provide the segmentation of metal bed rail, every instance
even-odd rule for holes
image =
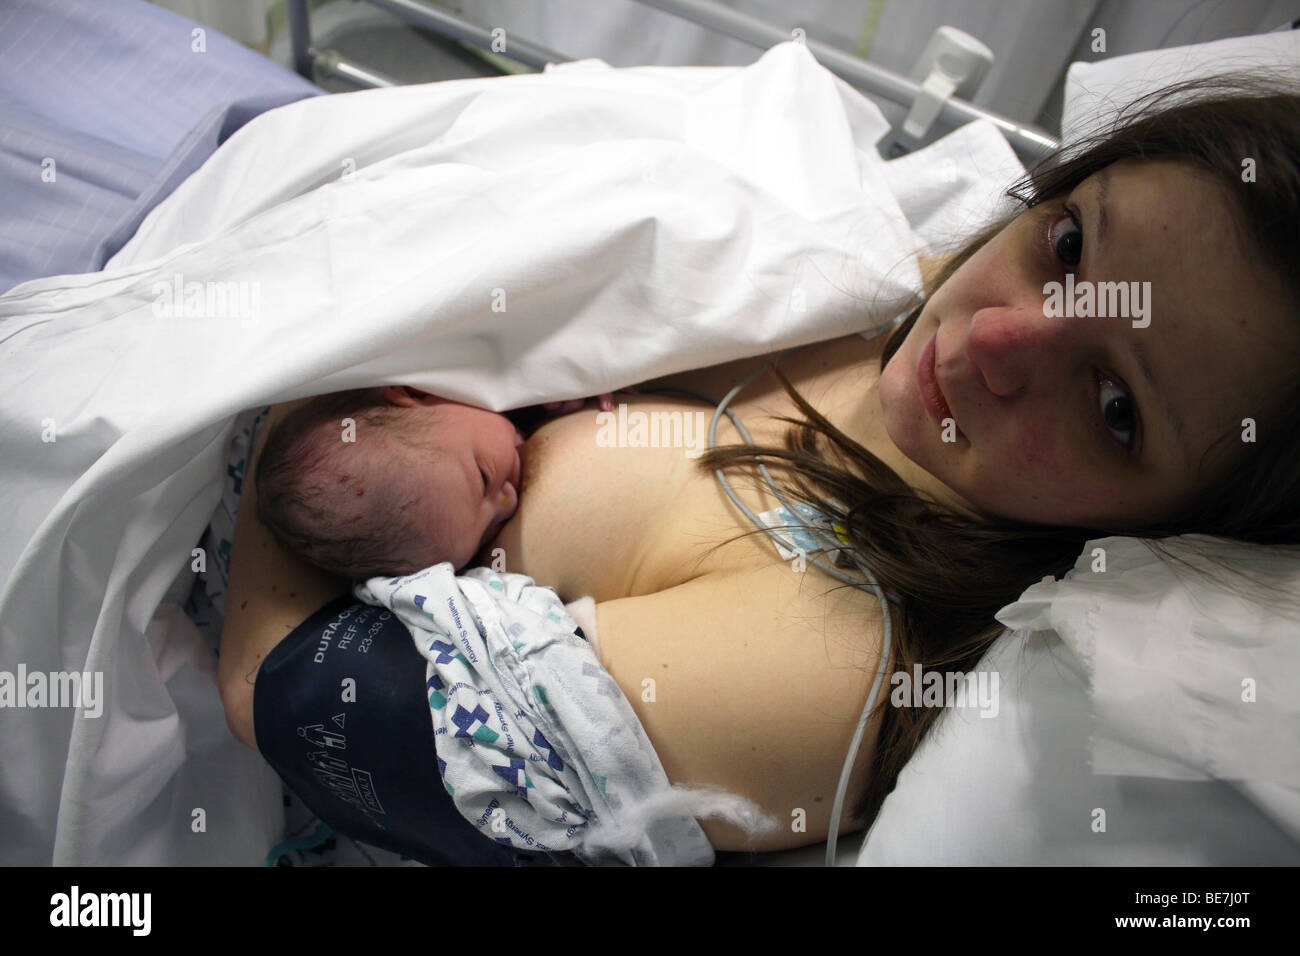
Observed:
[[[792,33],[712,0],[636,0],[641,3],[763,49],[791,39]],[[806,46],[823,66],[866,94],[877,96],[904,107],[910,107],[922,90],[919,83],[821,42],[804,38]],[[314,64],[324,72],[342,77],[365,87],[397,86],[397,81],[364,67],[332,50],[318,51],[311,44],[308,0],[287,0],[294,69],[310,81]],[[1021,158],[1031,165],[1058,147],[1059,140],[1043,129],[977,106],[953,96],[942,104],[934,125],[940,131],[948,131],[973,120],[982,119],[995,123]],[[363,0],[420,27],[483,50],[493,50],[494,31],[463,16],[421,0]],[[538,71],[549,62],[565,62],[574,58],[512,36],[503,55]]]

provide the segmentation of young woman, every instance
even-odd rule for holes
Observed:
[[[1070,569],[1087,539],[1113,533],[1149,537],[1196,532],[1265,543],[1300,544],[1300,455],[1300,396],[1300,95],[1274,83],[1198,83],[1192,102],[1152,98],[1141,115],[1036,169],[1012,192],[1026,207],[945,259],[924,261],[927,295],[896,329],[870,340],[852,336],[804,348],[743,389],[730,405],[791,495],[827,510],[823,498],[845,503],[832,513],[883,589],[897,595],[890,669],[972,669],[1002,629],[992,616],[1034,582]],[[593,596],[602,664],[622,687],[674,783],[707,784],[749,797],[786,827],[756,844],[728,823],[701,821],[715,850],[780,850],[826,839],[838,776],[882,651],[881,608],[872,594],[784,562],[721,490],[712,469],[726,466],[742,500],[756,514],[780,503],[752,474],[755,448],[739,444],[690,460],[677,448],[599,448],[593,410],[543,423],[524,445],[524,486],[519,510],[479,557],[503,548],[508,569],[553,587],[565,601]],[[293,560],[276,545],[246,502],[239,513],[220,663],[222,693],[232,732],[254,747],[253,700],[260,663],[289,632],[348,585]],[[893,707],[882,692],[856,759],[841,834],[868,825],[939,709]],[[1123,282],[1133,293],[1126,315],[1082,318],[1050,307],[1048,290],[1072,273],[1074,286]],[[719,398],[772,355],[676,375],[645,386],[680,385]],[[638,409],[696,412],[701,404],[643,393],[627,400]],[[740,441],[727,424],[718,441]],[[401,413],[425,414],[414,400]]]

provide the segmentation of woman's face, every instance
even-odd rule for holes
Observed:
[[[1249,453],[1242,419],[1260,419],[1294,361],[1297,334],[1288,324],[1282,292],[1234,241],[1233,210],[1221,188],[1181,163],[1126,161],[1094,174],[1066,196],[1025,211],[957,271],[931,298],[879,380],[885,427],[899,450],[941,483],[937,497],[963,510],[1028,522],[1099,527],[1139,527],[1170,517],[1214,476],[1197,470],[1202,453],[1224,432],[1230,433],[1228,453]],[[1065,284],[1072,271],[1075,305],[1088,284],[1124,283],[1132,294],[1125,314],[1090,317],[1055,312],[1045,284]],[[933,341],[933,377],[921,366]]]

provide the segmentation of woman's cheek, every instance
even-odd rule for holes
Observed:
[[[1031,432],[1027,437],[1022,447],[1022,461],[1025,468],[1032,473],[1040,476],[1045,481],[1058,482],[1075,471],[1064,467],[1058,444],[1054,438],[1038,432]]]
[[[1078,470],[1067,462],[1057,435],[1044,426],[1025,423],[999,436],[987,436],[969,449],[980,459],[975,468],[986,496],[997,501],[1005,510],[1014,510],[1017,502],[1040,502],[1059,497],[1064,492],[1069,493],[1080,477]],[[985,500],[985,506],[992,506],[995,501]]]

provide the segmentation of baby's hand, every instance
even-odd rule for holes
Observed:
[[[564,415],[578,410],[584,407],[591,398],[542,403],[542,408],[548,413],[556,415]],[[594,397],[601,411],[612,411],[614,407],[613,398],[613,393],[603,393]],[[621,393],[637,394],[636,388],[628,387],[617,391]]]

